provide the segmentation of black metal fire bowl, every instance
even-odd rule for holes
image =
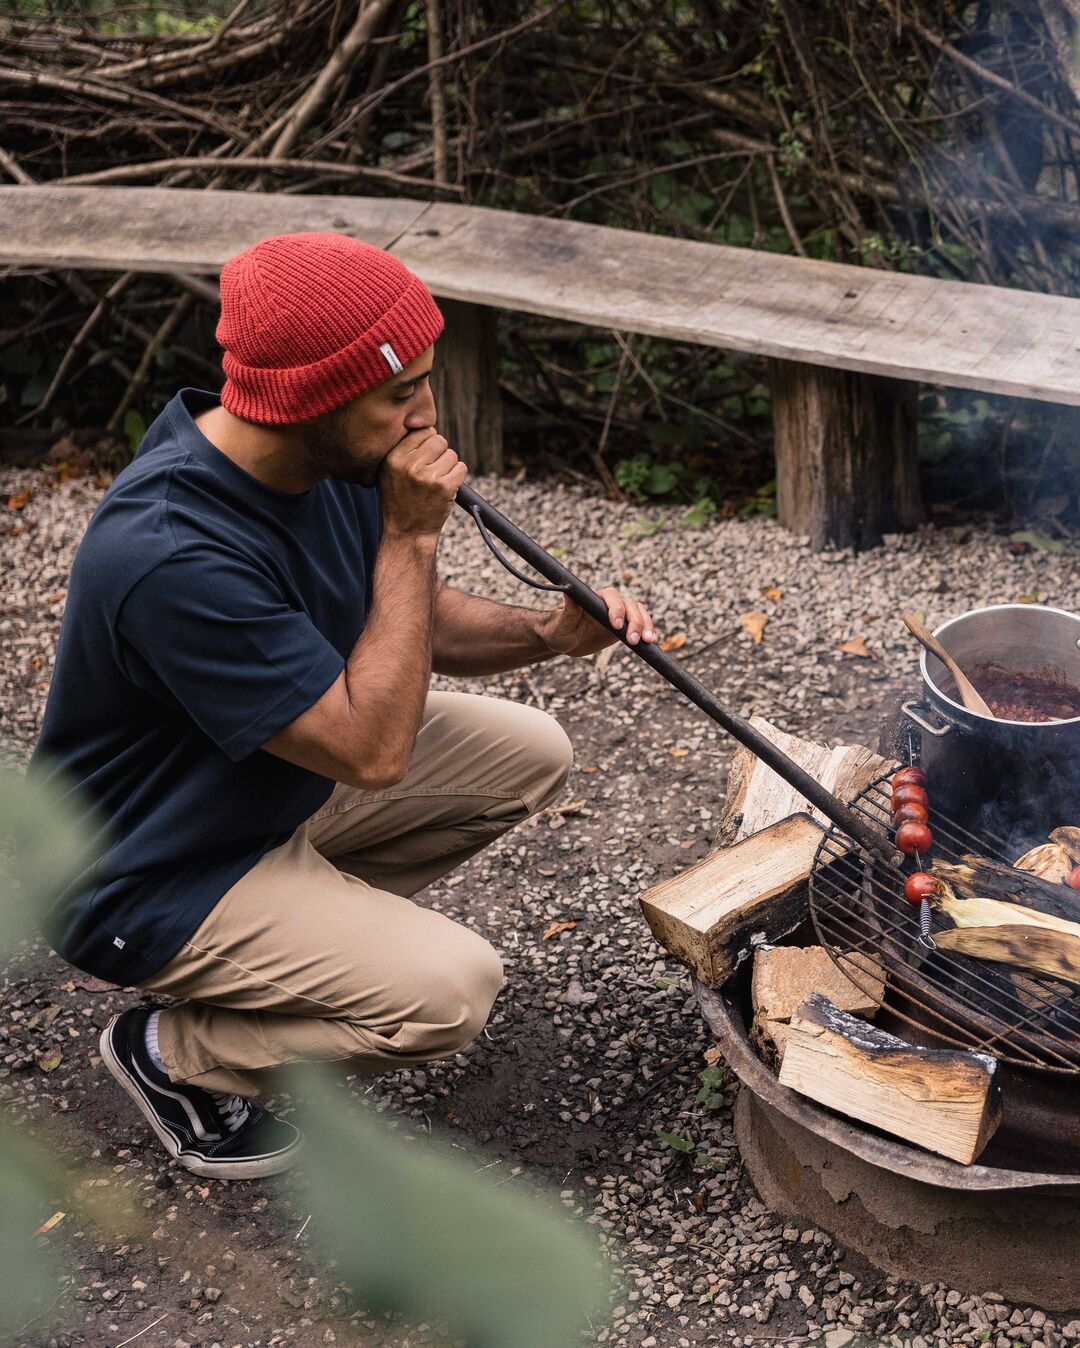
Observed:
[[[702,1012],[725,1059],[742,1084],[735,1110],[735,1131],[745,1166],[763,1201],[774,1210],[811,1222],[889,1273],[921,1283],[939,1280],[966,1293],[996,1292],[1011,1300],[1057,1312],[1080,1308],[1080,1114],[1077,1088],[1072,1082],[1001,1067],[1004,1122],[979,1163],[965,1166],[845,1119],[785,1087],[759,1059],[748,1038],[749,961],[745,961],[723,990],[693,984]],[[1069,1113],[1068,1138],[1051,1136]],[[1032,1169],[1036,1161],[1047,1167],[1067,1163],[1066,1169]]]

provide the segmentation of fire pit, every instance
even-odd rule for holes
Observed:
[[[1046,1102],[1037,1086],[1030,1095],[1005,1086],[1006,1117],[980,1164],[961,1165],[850,1122],[780,1084],[749,1042],[749,966],[745,964],[721,991],[694,982],[699,1005],[725,1059],[742,1084],[735,1110],[736,1136],[747,1171],[763,1201],[774,1210],[818,1226],[889,1273],[918,1282],[941,1281],[966,1292],[996,1291],[1008,1299],[1056,1311],[1080,1307],[1080,1166],[1055,1170],[1048,1144],[1063,1116],[1076,1110],[1076,1093]]]
[[[841,827],[820,818],[816,846],[801,872],[799,859],[763,887],[739,883],[795,837],[806,856],[806,802],[783,792],[762,764],[740,749],[733,766],[724,847],[694,869],[656,887],[644,900],[646,916],[662,943],[694,965],[696,997],[723,1056],[742,1084],[735,1115],[737,1139],[751,1179],[769,1207],[813,1223],[894,1274],[1063,1311],[1080,1305],[1080,986],[1042,971],[973,957],[950,947],[946,917],[904,901],[904,873],[883,857],[855,848]],[[855,754],[853,771],[829,781],[835,790],[855,782],[850,807],[870,826],[888,831],[892,820],[891,783],[897,762],[924,765],[929,779],[932,871],[968,864],[997,869],[1007,885],[1019,854],[1060,825],[1080,825],[1077,721],[980,723],[942,693],[942,670],[923,658],[924,689],[905,697],[882,735],[882,759],[864,750],[827,750],[754,723],[819,777],[838,754]],[[976,1140],[973,1164],[936,1155],[932,1130],[911,1135],[821,1094],[781,1084],[773,1065],[792,1053],[786,1025],[768,1020],[763,1040],[757,968],[813,966],[820,987],[825,954],[874,1019],[855,1039],[871,1050],[877,1037],[903,1049],[899,1056],[956,1057],[988,1065],[1001,1124]],[[1021,671],[1080,687],[1080,618],[1060,611],[1021,609],[1016,657]],[[954,656],[986,652],[986,630],[1001,622],[1001,610],[985,610],[948,625],[968,644],[955,651],[944,628],[937,634]],[[813,994],[791,1018],[800,1035]],[[1002,663],[1000,628],[992,656]],[[771,952],[794,946],[783,961]]]

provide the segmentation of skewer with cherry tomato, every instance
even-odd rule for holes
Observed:
[[[933,836],[928,824],[929,810],[929,798],[926,790],[927,780],[925,772],[913,766],[900,769],[893,777],[891,800],[897,845],[904,854],[921,862],[932,846]],[[913,906],[920,907],[938,892],[938,881],[931,875],[920,869],[905,880],[904,896]]]

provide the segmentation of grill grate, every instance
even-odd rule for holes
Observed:
[[[1006,1062],[1057,1073],[1080,1074],[1080,990],[1047,977],[920,944],[919,910],[903,898],[905,872],[874,860],[854,848],[848,836],[834,826],[822,837],[810,881],[810,911],[818,939],[844,974],[866,993],[876,995],[881,983],[867,968],[885,972],[884,1006],[907,1023],[918,1026],[945,1044],[988,1052]],[[935,857],[956,862],[969,853],[1011,865],[1002,840],[993,835],[977,836],[931,807],[930,817]],[[873,825],[888,831],[892,827],[891,772],[869,785],[851,805]],[[934,928],[948,926],[947,918],[935,913]]]

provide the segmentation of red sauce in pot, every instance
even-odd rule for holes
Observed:
[[[1016,674],[991,664],[975,667],[965,672],[977,690],[994,712],[995,718],[1034,723],[1080,718],[1080,689],[1071,685],[1027,674]],[[962,701],[953,679],[941,685],[943,693],[958,703]]]

